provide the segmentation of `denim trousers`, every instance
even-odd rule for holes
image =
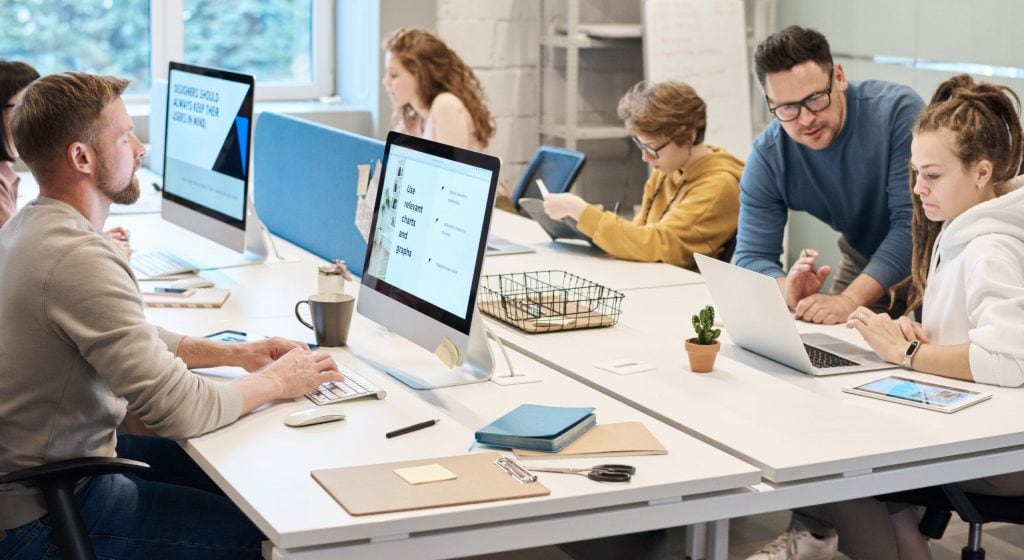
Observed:
[[[98,556],[102,559],[259,559],[263,535],[215,485],[174,441],[146,436],[120,436],[117,448],[118,456],[151,464],[151,470],[140,475],[108,475],[93,477],[76,492],[75,499]],[[6,530],[0,545],[0,560],[59,558],[56,547],[52,543],[49,516],[45,515],[18,528]]]

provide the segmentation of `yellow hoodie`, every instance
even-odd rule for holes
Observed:
[[[711,153],[694,162],[685,172],[674,171],[667,174],[654,170],[645,185],[640,212],[631,222],[591,205],[586,207],[578,222],[578,229],[593,239],[594,243],[615,257],[644,262],[664,262],[695,270],[694,252],[716,257],[722,253],[724,245],[736,234],[739,208],[739,184],[744,163],[719,147],[708,146]]]

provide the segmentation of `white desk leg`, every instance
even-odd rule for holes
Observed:
[[[707,557],[710,560],[727,560],[728,556],[729,538],[729,519],[724,519],[709,522]]]
[[[707,523],[695,523],[686,527],[686,553],[688,557],[693,560],[705,560],[707,557]]]

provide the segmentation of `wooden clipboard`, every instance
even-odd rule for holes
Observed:
[[[363,515],[522,498],[549,495],[550,490],[538,482],[523,483],[494,463],[502,455],[495,452],[482,453],[349,467],[313,470],[310,475],[351,515]],[[412,485],[395,473],[395,469],[435,464],[436,462],[455,474],[455,479]]]

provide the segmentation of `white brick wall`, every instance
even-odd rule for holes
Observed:
[[[484,87],[489,107],[497,123],[497,131],[489,150],[503,160],[502,178],[510,188],[514,186],[523,167],[539,144],[538,129],[538,61],[540,57],[541,5],[540,0],[437,0],[437,32],[473,68]],[[626,90],[642,77],[642,52],[635,48],[584,51],[582,57],[580,123],[620,124],[615,114],[617,101]],[[626,209],[639,199],[646,171],[637,151],[624,141],[592,141],[581,143],[578,148],[588,154],[588,161],[575,191],[588,200],[610,204],[620,200]],[[620,0],[583,0],[580,19],[585,22],[616,21],[639,21],[639,3]],[[564,54],[555,54],[545,77],[545,117],[564,118]],[[564,2],[548,0],[548,19],[559,18]],[[549,143],[560,145],[559,139],[548,139]]]

